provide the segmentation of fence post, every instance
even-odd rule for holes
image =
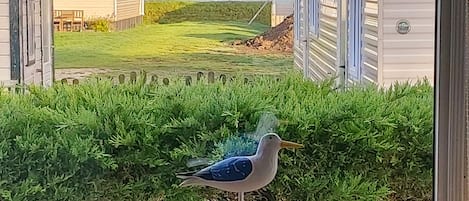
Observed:
[[[220,79],[224,85],[226,82],[226,75],[225,74],[221,74],[220,77]]]
[[[249,79],[245,77],[244,80],[244,84],[247,84],[249,81]]]
[[[164,85],[169,85],[169,79],[168,78],[164,78],[163,81]]]
[[[192,81],[192,77],[190,76],[186,76],[185,79],[185,84],[188,86],[190,86]]]
[[[214,83],[214,72],[209,72],[208,75],[208,82],[210,83]]]
[[[78,85],[79,84],[79,80],[77,79],[73,79],[73,82],[72,80],[73,85]]]
[[[130,73],[130,82],[133,84],[137,83],[136,82],[136,78],[137,76],[136,71],[135,73],[134,71]]]
[[[197,81],[200,81],[203,75],[203,72],[198,72],[197,75]]]
[[[64,84],[68,84],[68,80],[66,78],[62,78],[64,79],[61,79],[61,83]]]
[[[124,74],[120,74],[118,78],[119,79],[119,83],[121,84],[124,84],[125,82],[125,75]]]
[[[149,83],[153,84],[157,84],[158,76],[156,75],[152,75],[151,78],[151,82]]]
[[[141,74],[141,78],[143,83],[146,84],[147,82],[147,72],[143,70],[142,70],[140,74]]]

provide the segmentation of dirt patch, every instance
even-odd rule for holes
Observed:
[[[254,38],[243,41],[236,41],[231,44],[237,46],[244,46],[259,50],[264,50],[286,52],[292,52],[293,46],[293,24],[294,20],[293,15],[289,15],[283,22],[260,35]]]
[[[92,76],[112,73],[113,71],[109,69],[91,68],[74,68],[72,69],[55,69],[55,78],[56,80],[67,79],[79,79],[79,80],[87,78]]]

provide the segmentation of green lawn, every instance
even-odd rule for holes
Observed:
[[[133,29],[121,32],[101,33],[93,32],[71,33],[56,33],[55,38],[56,53],[55,58],[57,69],[70,68],[104,68],[117,69],[126,71],[143,69],[149,71],[159,71],[167,73],[183,73],[201,71],[257,73],[280,73],[293,68],[292,55],[286,54],[254,53],[237,49],[229,46],[227,42],[239,39],[244,39],[252,37],[268,29],[266,25],[256,24],[249,26],[244,22],[182,22],[184,23],[143,25]]]

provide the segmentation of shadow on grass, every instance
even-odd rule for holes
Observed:
[[[204,34],[188,34],[184,36],[189,37],[199,38],[216,40],[222,42],[226,42],[236,40],[249,38],[251,36],[247,34],[239,34],[227,32],[223,32],[225,33]]]

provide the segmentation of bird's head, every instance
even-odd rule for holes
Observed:
[[[296,143],[288,141],[282,140],[277,134],[273,133],[268,133],[261,138],[259,145],[259,150],[268,150],[277,151],[283,148],[302,148],[305,147],[301,144]]]

